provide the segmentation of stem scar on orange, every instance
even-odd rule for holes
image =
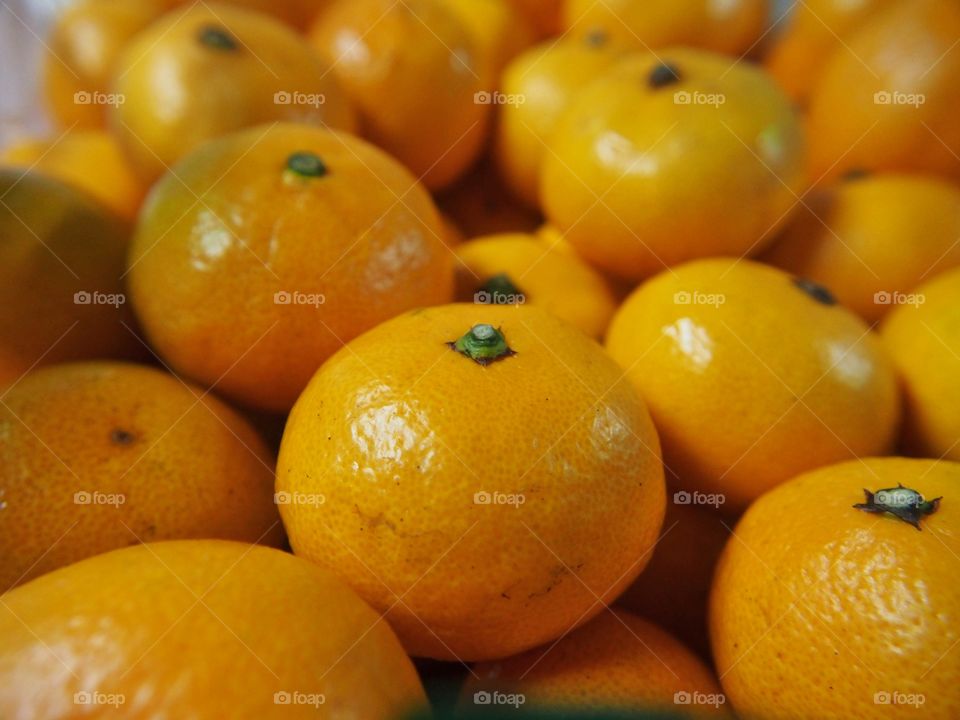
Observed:
[[[665,503],[663,471],[656,431],[641,399],[598,345],[576,329],[534,306],[480,306],[463,304],[429,308],[401,315],[356,338],[320,368],[292,410],[282,442],[275,490],[290,500],[279,507],[295,553],[334,571],[388,619],[411,654],[442,659],[476,660],[503,657],[554,639],[595,615],[630,583],[648,561],[661,524]]]

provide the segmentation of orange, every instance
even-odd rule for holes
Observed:
[[[932,177],[892,173],[881,173],[873,176],[852,178],[814,192],[798,212],[779,240],[763,257],[765,261],[829,287],[840,302],[871,323],[880,320],[891,307],[909,300],[914,288],[926,279],[960,263],[960,187]]]
[[[905,444],[907,449],[922,456],[960,460],[960,336],[960,269],[953,269],[920,286],[888,315],[882,327],[882,339],[900,374],[906,400],[906,417],[904,423]]]
[[[609,610],[556,642],[501,661],[479,663],[472,668],[476,679],[470,679],[464,690],[462,705],[507,704],[509,697],[519,695],[522,706],[579,709],[620,709],[669,711],[672,717],[730,717],[724,707],[725,700],[715,679],[707,666],[677,640],[650,622],[622,610]]]
[[[132,38],[164,12],[164,0],[80,0],[66,6],[59,12],[45,41],[41,62],[43,96],[52,118],[60,128],[95,129],[105,127],[107,110],[119,101],[111,87],[112,74],[119,55]]]
[[[351,338],[393,316],[413,307],[448,302],[452,292],[452,253],[445,247],[437,212],[430,199],[405,168],[379,150],[354,137],[304,125],[280,124],[254,128],[207,143],[182,161],[175,176],[169,173],[154,187],[143,210],[131,250],[129,272],[132,302],[154,349],[179,371],[248,405],[275,411],[287,411],[319,365]]]
[[[810,141],[810,171],[813,177],[841,175],[849,169],[917,171],[960,176],[960,125],[955,121],[960,111],[960,55],[956,46],[960,33],[960,3],[955,0],[903,0],[875,13],[846,41],[846,49],[832,54],[811,94],[807,124]]]
[[[498,122],[494,133],[493,150],[500,173],[512,192],[532,207],[540,207],[539,190],[540,169],[547,151],[547,144],[560,116],[584,87],[611,64],[620,54],[603,34],[597,33],[578,40],[547,41],[528,50],[514,59],[507,67],[502,78]]]
[[[775,35],[769,51],[764,60],[764,65],[790,97],[797,102],[805,102],[811,89],[815,84],[832,54],[846,51],[845,42],[874,12],[890,5],[895,0],[805,0],[792,6],[783,30]]]
[[[363,134],[402,162],[433,191],[446,186],[461,176],[481,153],[491,107],[479,101],[487,83],[473,32],[441,0],[335,0],[329,10],[320,16],[309,33],[313,45],[325,57],[359,111]]]
[[[197,540],[145,544],[90,558],[36,580],[5,595],[0,613],[0,715],[7,717],[49,717],[108,716],[254,720],[281,718],[363,718],[389,720],[426,701],[414,668],[387,625],[340,581],[310,564],[273,549],[225,541]]]
[[[457,225],[467,238],[502,233],[518,232],[525,233],[533,232],[543,221],[536,211],[519,203],[506,189],[489,162],[481,162],[478,166],[451,187],[436,196],[438,205]]]
[[[763,492],[805,470],[858,456],[881,454],[891,450],[898,424],[900,399],[892,364],[878,340],[860,318],[837,304],[826,288],[748,260],[713,259],[693,262],[665,272],[641,286],[622,305],[608,330],[607,347],[646,399],[663,442],[665,463],[681,480],[685,490],[724,496],[723,510],[736,513]]]
[[[178,160],[205,141],[247,127],[267,122],[292,121],[350,130],[355,126],[354,115],[326,64],[316,57],[307,43],[290,28],[268,16],[219,3],[198,3],[167,14],[131,42],[117,62],[114,89],[124,100],[111,112],[111,126],[143,179],[153,181]]]
[[[562,7],[565,0],[510,0],[515,7],[525,16],[530,24],[540,36],[559,35],[562,31]]]
[[[955,652],[958,633],[955,620],[960,612],[960,587],[956,582],[957,557],[960,550],[960,512],[956,501],[960,480],[960,464],[896,458],[876,458],[825,467],[793,479],[760,498],[738,523],[720,561],[711,595],[711,638],[723,688],[740,717],[842,720],[855,717],[870,720],[917,717],[946,720],[960,716],[960,655]],[[866,491],[875,492],[874,503],[913,513],[917,492],[927,503],[942,495],[938,508],[920,518],[919,530],[892,514],[867,512],[854,506],[867,504]]]
[[[306,500],[279,505],[294,552],[335,572],[387,618],[411,654],[441,659],[482,660],[506,656],[554,639],[597,613],[627,586],[648,561],[664,512],[664,484],[657,436],[644,404],[599,346],[576,329],[533,306],[481,306],[460,304],[413,311],[383,324],[356,339],[321,367],[292,410],[281,444],[276,491]],[[306,502],[321,496],[323,504]]]
[[[4,165],[36,170],[87,192],[115,212],[128,220],[134,220],[145,192],[145,188],[130,166],[115,139],[105,131],[73,131],[58,138],[23,140],[7,147],[0,157],[0,161]]]
[[[262,441],[248,423],[221,402],[156,369],[132,364],[95,362],[57,365],[31,373],[5,394],[0,411],[0,472],[6,521],[0,528],[0,585],[3,589],[89,556],[138,542],[176,538],[212,537],[278,544],[282,535],[271,492],[273,461]]]
[[[487,236],[472,240],[457,248],[457,301],[491,304],[529,303],[543,308],[595,338],[601,338],[616,308],[615,298],[603,277],[574,255],[550,249],[534,236],[519,233]]]
[[[728,58],[698,50],[672,49],[657,54],[638,53],[621,60],[579,93],[550,137],[541,174],[541,197],[548,220],[565,234],[581,255],[605,272],[629,279],[637,280],[696,257],[756,253],[769,243],[796,203],[804,181],[802,173],[803,144],[798,122],[785,96],[763,72],[744,63],[732,65]]]
[[[0,169],[0,348],[0,387],[13,381],[33,366],[68,360],[100,358],[131,358],[143,355],[143,347],[135,334],[135,324],[125,293],[123,277],[129,230],[125,224],[79,190],[32,172]]]
[[[617,601],[618,606],[651,620],[674,635],[704,658],[710,657],[707,623],[707,607],[710,588],[716,563],[730,534],[729,521],[716,512],[717,507],[705,504],[708,498],[678,488],[683,482],[673,481],[668,488],[668,503],[662,531],[649,565]]]
[[[697,47],[717,52],[738,55],[747,53],[758,43],[765,28],[769,11],[766,0],[672,0],[668,2],[639,2],[635,0],[565,0],[564,20],[568,32],[581,35],[599,30],[638,49],[648,50],[678,45]]]

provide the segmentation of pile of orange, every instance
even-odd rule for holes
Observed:
[[[960,213],[960,0],[724,0],[271,0],[76,0],[31,34],[44,40],[39,81],[47,130],[4,137],[0,153],[0,718],[168,718],[719,717],[751,720],[960,719]]]

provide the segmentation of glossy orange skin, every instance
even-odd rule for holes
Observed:
[[[631,280],[642,279],[675,264],[699,257],[756,253],[769,243],[797,203],[797,195],[803,186],[803,142],[799,122],[786,98],[764,72],[713,53],[681,48],[652,53],[634,53],[615,64],[578,94],[551,135],[541,172],[540,195],[547,219],[565,234],[581,255],[605,272]],[[678,81],[657,86],[652,80],[664,62],[681,75]]]
[[[0,169],[0,309],[0,387],[13,382],[32,367],[69,360],[101,358],[136,358],[146,354],[135,333],[136,325],[125,291],[123,278],[129,233],[127,225],[81,191],[34,172]],[[92,302],[94,293],[100,293],[97,299],[105,302]]]
[[[233,6],[215,3],[199,3],[169,13],[130,43],[117,62],[113,90],[125,99],[110,112],[110,125],[140,175],[150,183],[202,142],[262,123],[290,121],[347,130],[355,129],[355,116],[327,65],[314,54],[306,41],[286,25],[270,17]],[[220,47],[201,40],[204,30],[219,30],[233,47]]]
[[[802,475],[758,499],[737,525],[718,566],[711,597],[711,635],[718,672],[731,705],[741,717],[804,720],[808,718],[882,720],[915,716],[944,720],[960,716],[960,655],[953,651],[960,636],[956,621],[960,608],[960,587],[956,582],[957,555],[960,550],[960,464],[897,458],[873,458],[842,463]],[[929,500],[942,495],[938,511],[923,517],[920,531],[889,514],[872,514],[851,507],[865,501],[863,488],[874,491],[900,484],[917,491]]]
[[[676,45],[695,47],[732,55],[738,55],[748,52],[757,44],[766,25],[769,9],[765,0],[734,0],[720,3],[709,0],[672,0],[668,2],[640,2],[636,0],[565,0],[564,21],[567,32],[581,35],[596,31],[600,31],[639,50],[659,49]]]
[[[388,0],[336,0],[328,11],[319,17],[310,32],[310,41],[330,65],[360,115],[362,134],[405,164],[431,191],[447,186],[463,174],[481,153],[490,114],[490,106],[476,103],[474,95],[487,89],[474,38],[462,21],[438,0],[406,0],[401,4]]]
[[[105,127],[109,105],[94,101],[111,92],[112,75],[118,58],[131,39],[163,14],[165,6],[164,0],[81,0],[67,5],[57,17],[44,44],[42,59],[42,77],[44,100],[53,120],[60,128],[97,129]]]
[[[782,32],[777,33],[763,62],[766,68],[790,97],[797,102],[804,103],[831,56],[837,52],[846,52],[844,45],[850,35],[856,32],[862,24],[878,10],[885,8],[898,0],[805,0],[791,8]]]
[[[429,197],[405,168],[376,148],[355,137],[304,125],[281,124],[250,129],[206,144],[179,164],[176,177],[168,174],[153,189],[142,212],[129,259],[132,302],[154,349],[179,371],[247,405],[275,411],[287,411],[319,365],[351,338],[406,309],[449,301],[452,291],[452,253],[446,248],[436,210]],[[313,152],[328,168],[323,177],[302,178],[286,170],[289,156],[299,152]]]
[[[32,169],[72,185],[88,193],[126,220],[134,220],[147,190],[130,166],[115,139],[107,131],[72,131],[58,138],[39,140],[24,140],[7,147],[0,156],[0,164],[25,169]]]
[[[902,0],[875,14],[847,40],[848,52],[833,53],[810,97],[807,126],[810,143],[810,173],[813,178],[838,176],[851,169],[913,171],[960,177],[960,125],[955,121],[960,112],[960,56],[955,46],[960,36],[960,3],[955,0]]]
[[[5,718],[40,717],[56,720],[81,717],[172,718],[258,720],[347,717],[392,720],[427,702],[415,670],[388,626],[340,581],[309,563],[273,549],[227,541],[193,540],[144,544],[96,556],[37,579],[4,595],[0,624],[0,712]],[[82,702],[96,692],[94,705]]]
[[[810,194],[782,235],[762,257],[764,261],[827,286],[841,302],[869,322],[876,323],[900,302],[906,301],[919,284],[960,263],[960,186],[934,177],[899,173],[879,173],[871,176],[843,181]]]
[[[185,538],[220,538],[279,545],[283,535],[272,494],[273,458],[250,425],[222,402],[157,369],[132,363],[66,363],[32,372],[6,393],[0,411],[0,479],[3,489],[3,522],[0,526],[0,586],[3,590],[52,570],[90,556],[138,542]]]
[[[474,693],[478,691],[524,694],[524,707],[607,710],[618,709],[670,711],[672,717],[729,717],[718,683],[707,666],[677,640],[649,621],[620,609],[610,609],[556,642],[504,660],[477,664],[472,669],[477,678],[469,677],[463,693],[462,707],[475,705]],[[715,704],[682,705],[677,703],[676,693],[695,693],[714,696]]]
[[[879,341],[861,319],[848,310],[799,287],[794,278],[780,270],[744,259],[717,258],[688,263],[663,273],[640,286],[621,306],[607,333],[606,346],[647,401],[663,443],[665,463],[678,490],[723,495],[722,511],[733,515],[769,489],[805,470],[854,457],[883,454],[893,449],[900,418],[900,398],[893,364]]]
[[[281,445],[276,491],[307,499],[321,495],[324,503],[295,502],[279,505],[294,552],[334,571],[386,617],[412,655],[444,659],[479,660],[503,657],[552,640],[599,612],[643,569],[663,518],[664,488],[657,436],[645,407],[614,364],[594,342],[574,328],[533,306],[479,306],[463,304],[424,309],[402,315],[357,338],[321,367],[291,413]],[[499,327],[515,354],[483,366],[447,346],[481,321]]]

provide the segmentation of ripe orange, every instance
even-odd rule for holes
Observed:
[[[0,473],[5,521],[0,527],[0,589],[9,587],[82,558],[138,542],[177,538],[208,537],[278,544],[283,536],[272,495],[273,458],[250,425],[222,402],[158,370],[133,364],[93,362],[57,365],[31,373],[4,395],[0,409]]]
[[[176,175],[166,175],[154,188],[141,215],[130,258],[130,284],[133,304],[153,347],[179,371],[248,405],[279,411],[287,411],[319,365],[351,338],[406,309],[449,301],[452,291],[452,255],[443,244],[437,213],[429,197],[405,168],[377,149],[351,136],[302,125],[283,124],[250,129],[208,143],[181,162]]]
[[[460,301],[499,304],[531,303],[548,311],[595,338],[601,338],[616,308],[616,301],[604,278],[575,255],[550,249],[534,236],[518,233],[487,236],[469,241],[457,248],[456,299]]]
[[[255,720],[282,718],[363,718],[389,720],[426,701],[415,670],[388,626],[340,581],[311,564],[276,550],[233,542],[196,540],[144,544],[93,557],[35,580],[4,595],[0,623],[0,714],[4,717],[76,717],[80,715]]]
[[[240,129],[268,122],[293,121],[350,130],[355,127],[355,117],[329,69],[293,30],[271,17],[220,3],[198,3],[167,14],[129,44],[117,62],[114,89],[124,100],[111,111],[111,126],[137,170],[148,182],[156,179],[169,167],[203,142]]]
[[[907,302],[896,307],[888,316],[882,327],[882,339],[900,374],[906,400],[906,416],[903,424],[906,449],[922,456],[960,460],[960,314],[960,269],[953,269],[922,285],[905,298]]]
[[[725,495],[724,511],[736,512],[767,490],[805,470],[857,456],[881,454],[890,450],[896,434],[900,403],[893,366],[879,342],[862,320],[836,303],[825,288],[749,260],[712,259],[689,263],[658,275],[635,291],[616,313],[607,335],[607,349],[622,366],[648,403],[663,443],[665,463],[687,487],[677,489]]]
[[[635,0],[565,0],[564,19],[567,32],[580,35],[601,31],[640,50],[657,49],[677,45],[697,47],[717,52],[738,55],[750,51],[757,44],[766,25],[769,9],[766,0],[672,0],[668,2],[639,2]]]
[[[494,132],[493,151],[500,174],[513,193],[532,207],[540,207],[539,190],[540,172],[550,137],[561,115],[585,85],[613,63],[621,54],[604,34],[596,33],[578,40],[546,41],[528,50],[514,59],[507,67],[501,80],[502,104],[498,108],[498,121]]]
[[[815,179],[823,175],[836,177],[851,169],[917,171],[960,177],[960,124],[955,121],[960,112],[960,55],[956,45],[960,35],[960,3],[955,0],[901,0],[872,15],[846,42],[846,49],[832,54],[810,96],[807,130],[810,141],[810,172]]]
[[[453,305],[409,312],[359,337],[321,367],[293,409],[282,440],[276,488],[294,500],[279,507],[294,552],[336,572],[389,620],[411,654],[442,659],[480,660],[502,657],[552,640],[593,616],[625,588],[646,564],[664,514],[664,485],[657,436],[645,407],[613,362],[584,334],[534,306]]]
[[[359,111],[363,134],[402,162],[433,191],[448,185],[462,175],[479,155],[485,138],[490,107],[477,101],[477,94],[487,90],[474,36],[455,13],[438,0],[335,0],[331,8],[320,16],[309,34],[314,47],[324,56]]]
[[[759,252],[789,215],[802,184],[802,140],[798,121],[785,96],[762,71],[711,53],[686,49],[670,49],[657,54],[638,53],[621,60],[584,89],[563,115],[551,136],[541,173],[541,197],[548,220],[564,233],[581,255],[606,272],[636,281],[670,266],[698,257]]]
[[[119,55],[132,38],[162,14],[165,8],[164,0],[80,0],[65,6],[58,14],[43,45],[44,51],[41,58],[43,95],[52,118],[61,128],[94,129],[105,127],[107,112],[115,98],[111,87],[113,71]]]
[[[846,180],[814,192],[799,210],[782,236],[763,257],[765,261],[831,288],[839,301],[869,322],[880,320],[891,307],[907,297],[924,280],[960,263],[960,187],[932,177],[882,172],[877,175]]]
[[[956,499],[960,484],[960,465],[948,462],[885,458],[846,462],[802,475],[762,496],[739,521],[719,563],[712,592],[710,621],[713,648],[723,688],[740,717],[845,720],[853,717],[873,720],[914,716],[946,720],[960,716],[960,655],[955,650],[959,636],[955,620],[960,612],[960,587],[956,582],[957,557],[960,550],[960,513]],[[919,520],[920,531],[889,513],[875,514],[853,507],[866,502],[865,491],[888,490],[882,503],[904,510],[912,505],[900,501],[913,498],[897,484],[922,494],[926,502],[942,496],[937,509]]]
[[[129,231],[124,223],[78,190],[35,173],[0,168],[0,362],[0,387],[8,384],[36,365],[76,359],[105,358],[134,358],[143,354],[143,348],[135,333],[135,323],[124,293],[122,278]]]
[[[622,610],[609,610],[558,641],[500,661],[480,663],[473,667],[474,679],[469,679],[464,691],[462,705],[483,704],[496,693],[500,696],[520,693],[524,704],[536,708],[654,710],[683,713],[682,717],[728,717],[719,685],[706,665],[678,641],[652,623]]]
[[[130,166],[115,139],[105,131],[73,131],[55,139],[23,140],[7,147],[0,157],[0,163],[9,166],[35,170],[85,191],[125,219],[131,220],[135,218],[145,193],[145,188]]]

